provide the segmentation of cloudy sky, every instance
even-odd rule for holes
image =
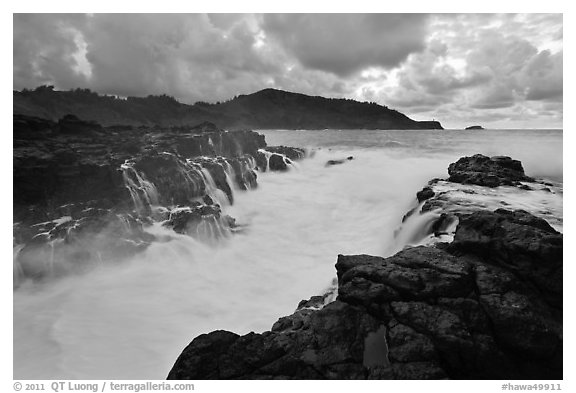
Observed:
[[[201,14],[14,14],[13,25],[13,89],[32,88],[42,84],[53,84],[59,89],[86,87],[98,92],[123,96],[144,96],[150,94],[169,94],[186,103],[225,100],[239,94],[248,94],[267,87],[330,97],[343,97],[376,102],[398,110],[417,120],[437,119],[448,129],[477,124],[492,127],[562,128],[563,114],[563,17],[559,14]]]

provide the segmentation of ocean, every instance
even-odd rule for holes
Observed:
[[[258,188],[246,191],[234,190],[235,205],[225,207],[225,212],[235,218],[242,230],[216,244],[207,244],[156,225],[147,228],[160,239],[128,262],[104,261],[89,271],[43,282],[24,282],[14,292],[14,379],[163,379],[184,347],[198,335],[219,329],[229,330],[239,334],[269,330],[278,318],[292,313],[300,301],[328,291],[336,275],[334,266],[338,254],[366,254],[390,256],[415,240],[407,221],[402,229],[402,218],[416,203],[415,194],[433,178],[446,178],[448,165],[463,156],[479,153],[490,156],[505,155],[522,161],[526,174],[554,185],[554,192],[548,194],[503,187],[480,194],[475,203],[493,210],[505,203],[508,208],[522,208],[547,219],[557,230],[562,230],[563,148],[562,130],[429,130],[407,131],[328,130],[316,131],[261,130],[268,144],[301,147],[308,149],[308,157],[295,163],[286,173],[270,172],[258,173]],[[346,159],[341,165],[326,166],[326,161]]]

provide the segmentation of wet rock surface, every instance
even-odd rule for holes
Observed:
[[[347,161],[350,161],[354,159],[354,157],[352,156],[350,156],[345,159],[332,160],[328,160],[325,165],[326,167],[331,166],[343,164]]]
[[[339,256],[336,266],[338,274],[338,299],[319,310],[304,308],[278,321],[269,332],[239,336],[226,332],[216,332],[198,337],[184,350],[169,374],[170,379],[238,378],[355,379],[376,378],[423,379],[453,378],[460,379],[562,379],[562,318],[561,275],[561,235],[542,228],[523,212],[498,212],[469,217],[457,231],[455,243],[448,247],[438,248],[421,246],[407,249],[389,258],[384,258],[365,255]],[[521,261],[525,272],[510,266],[511,260],[494,249],[489,258],[473,247],[462,247],[470,236],[470,226],[482,225],[484,220],[499,221],[502,227],[514,226],[514,230],[492,237],[492,241],[510,244],[516,240],[515,231],[528,233],[539,229],[557,240],[554,251],[544,248],[539,256]],[[365,339],[377,330],[385,331],[385,346],[380,349],[385,353],[387,361],[377,367],[367,367],[361,354],[367,349]],[[547,281],[535,279],[543,269],[552,271]],[[494,254],[509,262],[495,263]],[[219,345],[223,335],[230,340],[224,345]]]
[[[450,164],[448,171],[450,176],[448,181],[465,184],[473,184],[490,187],[496,187],[502,185],[516,185],[521,181],[532,181],[535,180],[525,175],[521,162],[504,156],[489,157],[479,154],[473,156],[460,158],[457,162]]]
[[[14,121],[13,175],[15,275],[35,278],[55,272],[52,266],[59,265],[58,261],[73,260],[99,262],[111,256],[128,256],[140,251],[155,238],[143,229],[154,222],[166,221],[165,226],[180,233],[205,237],[223,237],[234,228],[233,218],[222,214],[222,206],[235,203],[233,189],[246,190],[257,187],[257,150],[267,147],[264,136],[249,130],[228,132],[206,122],[190,127],[102,126],[94,122],[84,121],[72,115],[65,116],[57,122],[15,114]],[[296,160],[304,156],[304,150],[281,147],[275,148]],[[98,238],[90,248],[90,238]],[[49,261],[38,268],[41,260]]]
[[[14,116],[14,197],[15,219],[20,220],[28,214],[43,215],[46,220],[57,206],[93,200],[104,206],[123,204],[130,205],[131,199],[125,186],[121,166],[128,160],[134,163],[137,170],[148,172],[156,180],[170,176],[178,177],[178,170],[185,166],[186,160],[201,156],[213,158],[197,163],[209,170],[219,185],[229,194],[223,179],[222,166],[217,164],[216,157],[226,157],[239,169],[245,167],[246,155],[255,155],[259,148],[265,147],[264,136],[251,131],[227,132],[212,128],[205,132],[206,124],[189,128],[187,132],[180,130],[148,128],[132,128],[116,132],[117,127],[104,128],[94,123],[70,119],[57,123],[21,116]],[[162,193],[163,197],[175,199],[174,204],[184,199],[175,192]],[[235,174],[245,188],[247,183],[254,184],[254,180],[242,180],[246,175],[239,170]],[[204,195],[201,190],[181,190],[191,198]],[[62,124],[75,125],[82,123],[78,128],[62,133]],[[165,182],[183,183],[168,178]]]
[[[218,331],[197,337],[185,348],[168,375],[169,379],[485,379],[562,379],[563,308],[562,297],[563,236],[544,220],[524,210],[493,210],[472,209],[454,213],[441,213],[431,229],[439,231],[457,223],[452,243],[437,243],[433,246],[409,247],[388,258],[365,255],[340,255],[336,264],[338,280],[338,295],[335,301],[326,305],[326,296],[315,296],[301,303],[292,315],[280,318],[267,333],[239,336],[230,332]],[[433,201],[437,196],[430,187],[419,192],[418,202]],[[447,207],[451,201],[445,199],[438,209]],[[519,173],[517,164],[511,163],[512,169]]]
[[[434,191],[429,187],[425,187],[420,191],[416,194],[416,195],[418,202],[421,202],[431,198],[435,195]]]
[[[302,159],[307,155],[305,149],[283,146],[268,146],[264,149],[260,149],[257,153],[256,160],[258,167],[261,171],[287,171],[294,161]]]

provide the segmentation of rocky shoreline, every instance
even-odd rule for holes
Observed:
[[[475,156],[464,157],[449,166],[447,179],[434,179],[416,194],[414,208],[407,212],[396,235],[403,236],[415,219],[420,229],[400,244],[408,246],[388,258],[365,255],[339,255],[336,265],[337,278],[330,292],[301,301],[292,315],[280,318],[267,333],[240,335],[220,330],[196,337],[183,351],[167,377],[174,379],[562,379],[562,275],[563,224],[554,212],[511,209],[506,200],[497,200],[498,209],[488,208],[481,198],[496,198],[490,190],[497,188],[517,198],[527,193],[545,198],[561,191],[554,184],[535,180],[525,174],[521,163],[508,157]],[[267,146],[264,136],[249,130],[228,132],[206,122],[193,127],[103,126],[68,115],[57,121],[14,115],[14,287],[26,280],[41,280],[83,271],[103,262],[117,263],[142,251],[159,238],[145,229],[153,224],[210,243],[242,230],[226,212],[236,193],[256,188],[258,171],[284,171],[307,154],[304,149],[282,146]],[[354,156],[326,162],[328,167],[354,160]]]
[[[184,349],[169,373],[169,379],[562,379],[563,319],[562,281],[563,277],[563,236],[544,219],[524,210],[497,209],[489,210],[451,191],[459,186],[483,188],[508,187],[519,192],[554,192],[549,186],[526,176],[520,162],[506,157],[475,156],[463,158],[450,165],[448,180],[435,179],[417,195],[418,206],[405,216],[405,220],[435,212],[421,237],[430,237],[427,245],[408,247],[387,258],[365,255],[339,255],[336,265],[338,279],[336,299],[330,293],[301,302],[293,314],[279,319],[268,332],[242,335],[220,330],[198,336]],[[477,189],[465,189],[473,197]]]
[[[206,122],[193,127],[146,127],[120,126],[106,127],[68,115],[56,122],[44,119],[14,114],[13,179],[14,183],[13,204],[14,286],[24,279],[40,279],[88,269],[95,263],[125,258],[142,251],[156,239],[143,227],[156,223],[204,241],[213,241],[237,231],[234,218],[225,214],[225,207],[234,203],[234,190],[241,192],[257,187],[257,171],[285,171],[293,162],[306,156],[303,149],[280,146],[267,146],[263,135],[250,130],[228,132]]]

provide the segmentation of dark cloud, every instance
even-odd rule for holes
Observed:
[[[228,98],[247,89],[259,89],[264,82],[266,75],[278,72],[278,66],[255,48],[255,33],[246,22],[232,18],[215,20],[214,16],[164,14],[160,15],[119,15],[94,17],[85,36],[88,43],[88,58],[93,68],[93,86],[122,95],[141,95],[145,88],[150,93],[165,92],[190,99]]]
[[[532,58],[525,68],[523,77],[527,87],[526,100],[562,100],[563,94],[563,52],[559,52],[555,54],[551,54],[547,49]]]
[[[540,118],[544,121],[561,121],[563,92],[562,14],[459,14],[455,15],[381,14],[264,14],[86,14],[15,14],[13,42],[13,84],[15,89],[32,88],[42,84],[52,84],[61,89],[84,87],[108,94],[144,96],[150,94],[170,94],[185,102],[221,100],[271,87],[313,95],[354,98],[363,101],[374,101],[421,118],[446,117],[442,124],[486,113]]]
[[[197,100],[216,100],[227,99],[239,93],[251,92],[262,88],[270,78],[280,72],[280,58],[269,51],[259,50],[256,46],[257,25],[254,20],[240,15],[166,14],[95,14],[91,16],[46,14],[42,15],[16,15],[14,26],[14,88],[33,87],[45,83],[55,84],[59,88],[88,87],[100,92],[124,96],[133,95],[138,96],[167,93],[189,102]],[[77,71],[77,56],[83,56],[87,75]],[[78,41],[85,43],[85,53],[81,53]]]
[[[64,14],[36,15],[32,14],[13,14],[13,41],[14,88],[32,87],[62,79],[68,85],[78,86],[85,84],[85,78],[82,73],[77,70],[78,66],[77,60],[74,56],[79,50],[76,38],[85,25],[86,19],[85,15]]]
[[[414,14],[265,14],[263,20],[263,28],[267,35],[299,60],[304,67],[330,72],[342,76],[347,76],[355,72],[371,66],[390,68],[396,67],[412,53],[424,49],[428,15]]]
[[[482,90],[479,98],[471,102],[470,107],[472,108],[485,109],[508,108],[515,105],[515,97],[510,87],[494,84],[490,89]]]

